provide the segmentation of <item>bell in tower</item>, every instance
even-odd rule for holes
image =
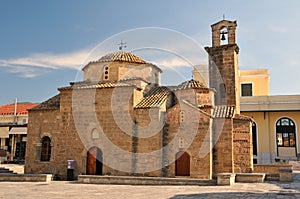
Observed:
[[[215,101],[215,105],[223,105],[228,106],[235,107],[235,112],[238,113],[240,112],[240,98],[238,70],[238,58],[239,48],[236,42],[236,32],[237,22],[235,21],[222,20],[222,21],[216,23],[211,25],[212,33],[212,47],[205,47],[205,49],[209,55],[209,81],[210,87],[216,89]],[[228,41],[225,44],[224,41]]]

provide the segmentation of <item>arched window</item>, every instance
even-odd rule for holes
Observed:
[[[282,118],[278,120],[276,124],[277,143],[278,148],[279,147],[295,147],[296,143],[295,130],[295,124],[291,119],[287,118]]]
[[[228,43],[228,31],[226,27],[225,27],[221,29],[220,32],[220,41],[221,45],[227,45]]]
[[[295,157],[297,152],[296,151],[296,127],[295,122],[288,118],[280,118],[276,123],[276,132],[277,146],[277,150],[278,156],[282,156]]]
[[[40,160],[43,161],[50,161],[51,153],[51,139],[47,136],[46,136],[42,138],[41,143],[42,144],[41,147],[41,156]]]

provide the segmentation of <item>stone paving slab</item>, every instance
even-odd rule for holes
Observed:
[[[178,199],[217,198],[270,198],[274,199],[281,198],[300,198],[300,180],[296,179],[293,183],[281,183],[277,182],[261,183],[236,183],[231,186],[142,186],[120,185],[106,185],[84,184],[80,184],[75,182],[57,181],[44,183],[22,182],[0,182],[0,198],[49,198],[53,199],[66,198],[72,198],[76,199],[87,198],[91,198],[112,199],[116,198],[121,199],[146,199],[150,198],[157,199]]]
[[[86,184],[82,184],[75,182],[58,181],[46,182],[0,182],[0,199],[4,198],[6,199],[23,198],[27,199],[41,198],[58,199],[62,198],[83,199],[87,198],[92,199],[96,198],[105,199],[147,199],[151,198],[156,199],[190,199],[207,198],[212,199],[217,198],[227,198],[231,199],[240,198],[264,198],[279,199],[300,198],[300,172],[294,172],[294,181],[290,183],[277,182],[253,183],[236,183],[231,186],[143,186],[121,185],[108,185]]]

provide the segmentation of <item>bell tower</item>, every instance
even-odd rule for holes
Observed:
[[[209,55],[209,80],[210,88],[215,88],[217,92],[215,96],[215,105],[222,105],[231,106],[235,107],[235,113],[240,114],[240,88],[238,72],[238,58],[239,48],[236,42],[236,31],[237,23],[238,22],[234,21],[223,20],[211,25],[212,31],[212,47],[205,47],[205,49]]]

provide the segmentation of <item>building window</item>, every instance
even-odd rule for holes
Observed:
[[[42,144],[41,147],[41,156],[40,160],[43,161],[50,161],[51,153],[51,139],[47,136],[46,136],[42,138],[41,143]]]
[[[253,96],[252,85],[252,83],[249,83],[245,84],[241,84],[241,96]]]
[[[108,65],[105,65],[104,68],[104,79],[107,80],[109,79],[109,69]]]
[[[282,118],[278,120],[276,124],[276,128],[277,146],[280,147],[296,147],[296,141],[295,128],[295,124],[291,119],[287,118]]]

